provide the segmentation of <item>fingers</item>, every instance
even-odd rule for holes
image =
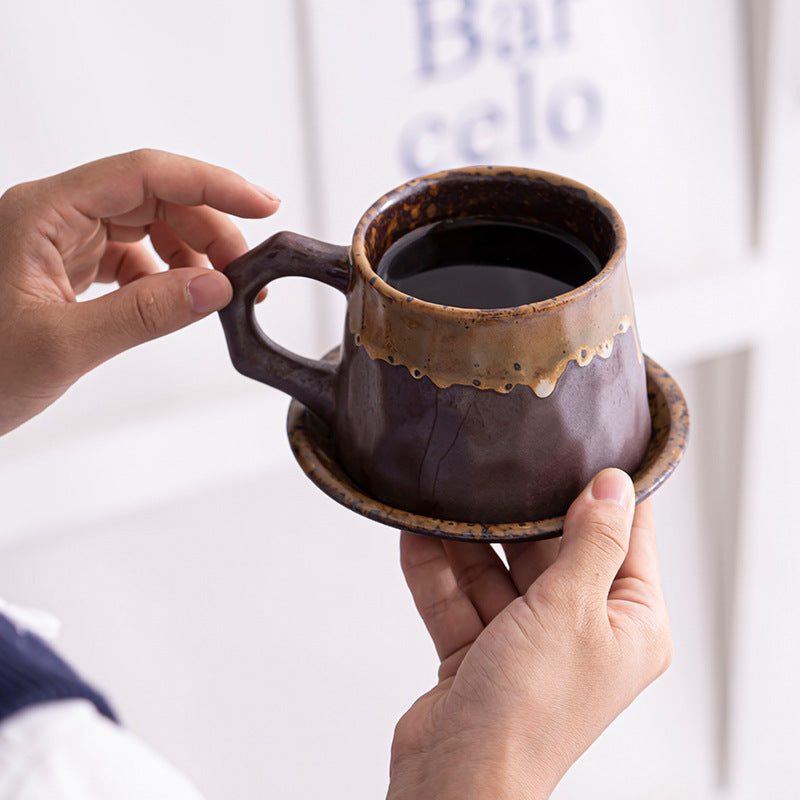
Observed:
[[[518,592],[522,595],[554,561],[559,551],[561,543],[559,539],[554,538],[542,541],[504,544],[504,551],[509,564],[510,573]]]
[[[245,240],[238,228],[228,216],[208,207],[193,208],[169,204],[165,208],[164,222],[191,248],[198,252],[206,254],[214,267],[221,269],[246,252],[248,248]]]
[[[155,250],[164,262],[172,269],[188,267],[207,267],[207,260],[203,253],[207,253],[215,267],[226,266],[232,260],[245,252],[247,247],[244,239],[236,227],[231,224],[231,235],[225,240],[221,237],[214,239],[210,236],[211,226],[205,230],[205,239],[201,230],[199,237],[189,236],[189,240],[196,244],[201,253],[189,246],[167,223],[156,220],[149,227],[150,238]],[[267,296],[269,290],[265,286],[257,296],[255,302],[260,304]],[[229,223],[228,219],[222,215],[217,215]]]
[[[651,584],[660,585],[660,575],[658,563],[655,524],[651,501],[647,498],[637,506],[634,514],[628,551],[624,561],[617,575],[617,579],[633,578]]]
[[[224,212],[247,218],[259,218],[268,216],[276,211],[280,203],[278,199],[231,171],[193,159],[153,150],[139,150],[92,162],[44,181],[51,202],[57,205],[61,203],[74,207],[88,217],[107,220],[124,225],[143,225],[158,217],[158,202],[192,206],[207,205]],[[139,216],[125,217],[143,206],[149,210],[149,219],[144,220]]]
[[[644,606],[666,616],[666,606],[661,581],[657,550],[655,524],[651,503],[649,499],[642,502],[636,509],[633,521],[628,552],[619,570],[609,593],[609,609],[618,602],[628,605],[632,603]]]
[[[168,241],[171,247],[174,240],[179,240],[196,252],[206,254],[213,265],[221,269],[248,250],[247,244],[239,229],[228,216],[210,207],[189,207],[164,202],[158,211],[160,218],[153,219],[153,212],[144,208],[130,216],[130,221],[125,224],[118,222],[106,222],[110,240],[123,241],[137,241],[149,232],[153,245],[158,249],[157,239],[166,239],[168,234],[165,229],[169,228],[172,234]]]
[[[469,598],[485,626],[511,602],[518,598],[519,594],[503,562],[489,544],[443,541],[442,545],[459,589]]]
[[[612,584],[627,554],[634,511],[634,496],[633,483],[628,475],[617,469],[607,469],[600,472],[573,503],[566,515],[561,547],[552,570],[567,579],[568,583],[583,594],[590,592],[605,603]]]
[[[158,267],[145,247],[138,243],[131,243],[109,242],[101,259],[95,281],[101,283],[118,282],[121,286],[148,275],[158,272]],[[76,287],[77,295],[83,290]]]
[[[208,260],[204,254],[210,250],[225,265],[246,250],[246,244],[238,230],[228,218],[209,209],[186,209],[186,211],[201,211],[215,214],[220,220],[210,216],[204,221],[201,214],[194,223],[198,228],[183,238],[166,222],[156,219],[149,227],[150,240],[156,253],[171,269],[190,268],[204,268],[208,266]],[[126,285],[139,277],[157,272],[158,268],[146,249],[136,241],[140,236],[124,236],[119,240],[108,242],[96,276],[98,282],[118,281],[120,285]],[[230,224],[228,243],[234,248],[224,252],[222,238],[215,235],[220,229],[213,224],[218,221]],[[113,234],[122,230],[131,230],[117,227]]]
[[[627,555],[619,570],[608,597],[608,619],[614,629],[626,632],[620,643],[637,661],[643,686],[655,679],[667,669],[673,659],[673,646],[669,618],[661,582],[657,555],[655,525],[650,500],[645,500],[636,508]]]
[[[222,272],[199,268],[185,268],[145,275],[102,297],[81,303],[71,304],[64,309],[64,324],[70,326],[73,339],[81,343],[76,354],[76,373],[84,373],[126,349],[177,330],[227,305],[232,296],[232,287]]]
[[[149,227],[150,240],[158,256],[172,269],[191,267],[207,267],[208,263],[202,243],[199,247],[194,247],[192,243],[182,237],[168,224],[157,219]],[[190,237],[195,243],[199,240],[194,237]],[[243,239],[240,246],[245,247]],[[237,237],[241,239],[241,234]]]
[[[442,543],[436,539],[403,531],[400,538],[400,558],[403,571],[416,606],[433,642],[440,660],[443,661],[475,640],[484,628],[481,618],[470,600],[458,586]]]
[[[29,209],[37,211],[49,238],[64,258],[65,266],[69,271],[68,254],[76,242],[102,220],[106,224],[102,227],[112,241],[129,242],[140,241],[154,222],[162,220],[194,251],[207,254],[214,267],[222,268],[247,250],[245,241],[238,229],[225,214],[230,213],[243,217],[265,217],[277,211],[280,201],[235,173],[203,162],[157,151],[142,150],[101,160],[19,188]]]
[[[116,282],[123,286],[145,276],[158,272],[159,268],[146,248],[138,242],[127,242],[111,241],[106,244],[105,253],[101,259],[95,280],[102,283]],[[150,238],[157,255],[172,269],[195,268],[208,268],[208,261],[204,255],[193,250],[165,223],[157,220],[150,227]]]

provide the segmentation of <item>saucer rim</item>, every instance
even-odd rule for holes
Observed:
[[[448,520],[421,515],[393,507],[369,495],[352,481],[344,483],[325,464],[320,455],[338,464],[330,453],[320,446],[318,438],[309,429],[309,422],[313,419],[316,426],[327,430],[328,426],[294,398],[290,404],[287,417],[287,433],[292,453],[308,478],[329,497],[345,507],[367,518],[390,527],[439,538],[463,541],[503,542],[544,540],[562,535],[564,515],[541,520],[513,523],[485,523]],[[661,450],[655,453],[648,464],[633,473],[636,504],[654,493],[674,471],[681,459],[688,443],[689,415],[685,398],[677,383],[668,372],[649,356],[644,355],[649,400],[654,398],[654,391],[660,393],[668,413],[660,417],[652,416],[653,425],[652,442],[657,435],[656,423],[668,422],[668,431]]]

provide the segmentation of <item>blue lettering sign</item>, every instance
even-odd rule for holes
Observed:
[[[441,7],[440,0],[415,0],[419,35],[420,71],[427,78],[451,77],[469,70],[476,62],[480,54],[481,40],[475,25],[475,15],[477,0],[460,0],[460,8],[456,14],[448,18],[437,17],[434,13],[434,6]],[[455,43],[456,55],[452,55]]]

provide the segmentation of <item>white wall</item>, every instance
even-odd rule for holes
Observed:
[[[278,218],[243,226],[252,245],[283,227],[346,242],[358,214],[380,193],[406,177],[401,138],[435,111],[449,136],[420,143],[415,156],[433,167],[462,163],[470,154],[564,172],[597,187],[622,210],[631,240],[630,264],[644,349],[678,377],[693,411],[692,443],[685,461],[656,498],[662,565],[676,643],[675,666],[622,716],[569,774],[557,797],[750,798],[791,795],[798,771],[790,749],[800,705],[793,577],[800,563],[796,539],[797,379],[786,356],[799,338],[790,283],[800,161],[800,66],[792,42],[794,0],[753,3],[757,30],[735,0],[671,3],[529,0],[541,19],[540,46],[520,50],[519,27],[499,24],[520,5],[478,1],[484,55],[442,77],[421,75],[420,2],[149,3],[130,9],[91,2],[66,5],[42,0],[6,8],[0,36],[0,107],[4,107],[0,178],[3,187],[125,149],[152,145],[221,163],[276,191],[284,201]],[[42,416],[0,441],[0,597],[53,610],[65,621],[60,644],[66,654],[114,698],[124,720],[189,774],[210,797],[379,796],[384,792],[393,722],[435,678],[434,654],[407,594],[397,562],[397,534],[338,507],[306,480],[290,455],[284,432],[286,398],[233,372],[216,317],[125,355],[88,376]],[[259,317],[277,340],[310,355],[321,354],[339,336],[341,299],[306,282],[278,282]],[[598,123],[570,141],[548,134],[547,100],[576,78],[591,86],[603,104]],[[464,53],[453,33],[436,57],[456,59]],[[440,26],[461,4],[434,0]],[[539,90],[538,105],[523,108],[519,87]],[[501,122],[459,134],[483,114]]]

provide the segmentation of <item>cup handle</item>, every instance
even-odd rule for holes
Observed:
[[[332,423],[334,404],[334,383],[337,365],[329,362],[312,360],[288,351],[265,335],[255,319],[254,302],[261,289],[275,279],[288,276],[307,277],[324,283],[345,293],[348,287],[350,272],[349,247],[332,245],[290,232],[280,232],[229,264],[224,271],[234,287],[233,300],[219,313],[233,364],[240,373],[290,394],[328,424]]]

